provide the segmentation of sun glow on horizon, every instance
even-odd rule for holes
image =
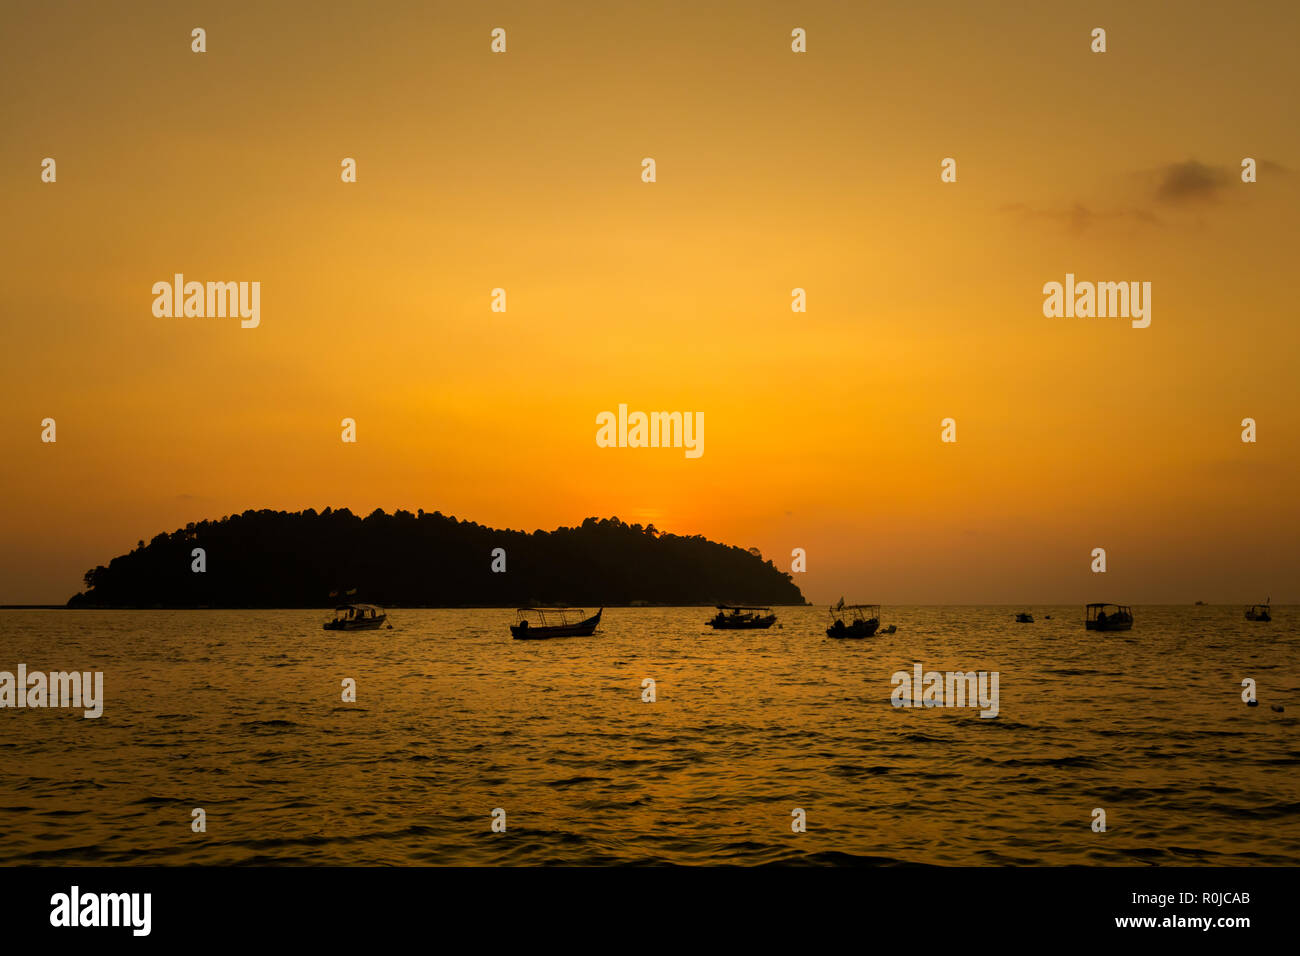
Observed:
[[[0,603],[60,603],[76,591],[83,572],[157,533],[248,509],[434,510],[500,528],[551,529],[605,516],[753,548],[787,571],[794,547],[808,551],[804,596],[897,604],[1284,599],[1300,571],[1295,361],[1300,345],[1291,294],[1300,196],[1300,131],[1293,122],[1295,7],[1263,4],[1248,24],[1212,5],[1172,23],[1162,5],[1102,4],[1096,14],[1122,42],[1094,58],[1083,22],[1062,26],[1059,11],[893,6],[867,12],[829,3],[612,9],[510,9],[511,51],[494,57],[477,10],[430,10],[414,2],[390,5],[361,24],[303,3],[203,12],[210,52],[190,54],[187,24],[163,3],[143,3],[127,22],[108,9],[12,11],[3,164],[6,371],[0,414],[7,463],[0,477]],[[262,322],[154,317],[150,287],[178,272],[199,281],[259,280]],[[1042,287],[1065,277],[1151,282],[1153,322],[1044,317]],[[596,415],[619,407],[703,413],[705,454],[691,460],[678,448],[598,448]],[[809,31],[809,53],[790,54],[792,18]],[[1112,556],[1103,581],[1087,569],[1095,546]],[[1258,183],[1238,181],[1242,156],[1260,160]],[[58,158],[57,184],[39,181],[41,156]],[[340,183],[341,158],[357,158],[357,183]],[[958,181],[940,183],[941,158],[956,157]],[[1258,443],[1239,441],[1244,417],[1259,421]],[[58,420],[57,444],[38,440],[46,416]],[[956,419],[957,443],[940,442],[940,421]],[[343,418],[357,421],[357,443],[339,441]],[[790,311],[792,289],[807,290],[807,313]],[[508,290],[507,312],[489,310],[494,288]],[[640,181],[645,156],[656,158],[657,182]]]

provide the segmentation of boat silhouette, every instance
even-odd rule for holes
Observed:
[[[844,639],[870,637],[876,634],[880,625],[880,605],[844,605],[841,600],[840,604],[830,610],[832,622],[826,630],[827,637]],[[844,622],[846,617],[852,618],[849,623]]]
[[[1264,622],[1271,622],[1271,596],[1264,605],[1254,605],[1246,609],[1245,614],[1245,619],[1249,621]]]
[[[757,606],[745,606],[717,605],[719,613],[705,624],[716,629],[767,629],[777,620],[769,607]],[[768,612],[766,615],[759,612]]]
[[[369,604],[347,604],[336,607],[333,619],[323,624],[323,629],[344,631],[378,629],[386,623],[387,615],[383,608]]]
[[[1085,613],[1085,629],[1090,630],[1103,631],[1107,632],[1131,630],[1133,622],[1133,615],[1130,607],[1110,604],[1094,603],[1086,606]]]
[[[510,628],[513,639],[542,639],[571,636],[590,636],[595,632],[603,613],[603,607],[594,615],[586,618],[584,609],[576,608],[517,608],[517,622]]]

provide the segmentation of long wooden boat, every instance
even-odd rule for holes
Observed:
[[[517,610],[517,622],[510,628],[513,639],[542,639],[571,636],[590,636],[595,632],[603,613],[603,607],[594,615],[587,618],[585,610],[577,608],[521,608]]]
[[[768,606],[747,606],[717,605],[718,614],[705,623],[716,629],[769,629],[776,621],[776,616]]]

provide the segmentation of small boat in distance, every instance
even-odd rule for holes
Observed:
[[[517,622],[510,628],[513,639],[541,639],[571,636],[590,636],[595,632],[603,613],[603,607],[593,616],[587,617],[584,609],[575,608],[517,608]]]
[[[1085,626],[1086,630],[1109,631],[1122,631],[1132,629],[1133,615],[1130,607],[1110,604],[1094,603],[1086,606]]]
[[[719,614],[705,623],[716,629],[768,629],[776,622],[776,616],[769,607],[718,605]],[[759,612],[769,612],[764,615]]]
[[[1245,614],[1245,619],[1249,621],[1266,622],[1271,622],[1271,596],[1264,605],[1254,605],[1246,609]]]
[[[336,607],[333,619],[323,624],[323,629],[344,631],[374,629],[382,627],[386,621],[386,613],[383,608],[368,604],[347,604]]]
[[[866,638],[876,634],[880,624],[880,605],[844,605],[842,601],[839,605],[829,610],[833,623],[825,630],[829,638]],[[851,617],[851,622],[846,624],[845,617]]]
[[[1016,622],[1021,623],[1034,623],[1034,619],[1031,613],[1027,612],[1016,613],[1015,618]]]

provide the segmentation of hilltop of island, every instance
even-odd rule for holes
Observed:
[[[807,603],[792,578],[755,550],[715,543],[699,535],[681,536],[614,519],[587,518],[580,526],[530,532],[496,529],[433,512],[399,510],[390,515],[378,509],[364,518],[345,509],[318,512],[247,511],[161,534],[83,575],[86,589],[67,601],[71,608],[210,608],[322,607],[347,600],[393,607],[441,607],[569,605],[701,605],[719,603],[790,605]]]

